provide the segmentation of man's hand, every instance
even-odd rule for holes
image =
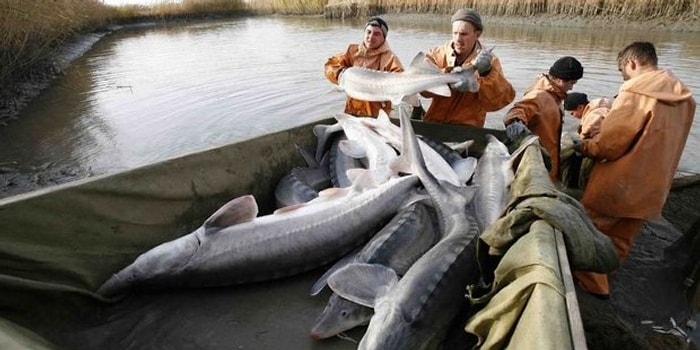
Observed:
[[[482,49],[473,61],[472,64],[478,72],[481,77],[485,76],[489,74],[492,68],[491,64],[493,57],[491,53],[492,49]]]
[[[511,124],[507,125],[505,131],[507,136],[509,140],[513,141],[523,136],[530,135],[531,131],[527,127],[521,120],[515,119]]]

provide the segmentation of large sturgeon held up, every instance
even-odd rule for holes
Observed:
[[[476,69],[474,66],[464,69],[455,70],[449,73],[444,73],[436,66],[429,61],[423,52],[419,52],[414,58],[408,68],[403,72],[391,72],[381,71],[360,67],[348,67],[341,73],[338,84],[345,92],[349,96],[356,99],[368,101],[389,101],[396,102],[406,97],[425,91],[429,91],[437,95],[449,97],[451,93],[449,86],[466,86],[468,91],[475,92],[479,90],[479,84],[474,75]],[[479,56],[492,50],[483,50],[473,62],[479,62]]]
[[[98,293],[107,296],[123,293],[134,287],[157,289],[176,287],[224,286],[280,278],[316,268],[338,259],[365,242],[409,200],[419,182],[416,176],[397,177],[377,186],[372,181],[371,174],[359,175],[352,187],[341,189],[334,188],[320,192],[319,197],[307,203],[279,209],[273,214],[257,217],[257,206],[254,198],[250,195],[237,198],[226,204],[205,221],[203,225],[192,233],[162,244],[142,254],[131,264],[112,276],[99,288]]]

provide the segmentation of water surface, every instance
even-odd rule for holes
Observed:
[[[334,20],[312,17],[264,17],[235,19],[164,27],[121,30],[102,39],[22,112],[19,119],[0,129],[0,162],[14,161],[23,165],[83,168],[95,174],[118,171],[329,117],[343,109],[345,96],[324,78],[323,65],[328,56],[344,50],[349,42],[360,42],[363,22]],[[616,66],[616,52],[634,40],[649,40],[657,45],[661,66],[672,70],[694,91],[697,101],[700,82],[696,63],[700,57],[700,38],[692,33],[642,32],[631,30],[602,31],[596,28],[570,28],[491,25],[487,24],[481,41],[500,57],[506,74],[513,84],[519,98],[539,73],[546,71],[553,61],[564,55],[575,55],[585,65],[585,75],[574,90],[588,93],[590,98],[615,95],[622,81]],[[450,27],[446,21],[418,22],[398,20],[390,24],[389,44],[407,66],[417,52],[440,44],[449,39]],[[700,173],[700,128],[697,116],[680,165],[681,170]],[[487,116],[487,126],[500,129],[506,108]],[[568,116],[566,128],[575,129],[576,122]]]

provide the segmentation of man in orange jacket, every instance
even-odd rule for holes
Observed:
[[[591,101],[588,100],[588,96],[584,93],[573,92],[567,94],[564,104],[564,110],[569,111],[574,118],[580,120],[580,124],[578,128],[578,133],[580,138],[593,138],[599,131],[600,125],[607,114],[612,104],[612,100],[604,97],[595,99]]]
[[[490,64],[475,72],[480,87],[477,92],[462,91],[458,88],[451,87],[451,97],[445,97],[426,92],[420,93],[423,97],[432,98],[430,106],[422,120],[432,122],[468,125],[483,127],[485,122],[486,113],[499,110],[512,102],[515,96],[515,92],[511,84],[505,77],[499,59],[491,53]],[[452,39],[441,46],[433,48],[426,53],[427,58],[444,72],[449,72],[458,66],[466,69],[472,67],[472,61],[478,55],[480,51],[486,49],[479,40],[484,28],[479,13],[471,9],[460,9],[452,17]]]
[[[504,121],[508,138],[514,141],[518,139],[519,134],[532,132],[538,136],[542,146],[549,156],[550,166],[549,174],[552,180],[557,180],[559,176],[560,158],[560,142],[563,124],[563,113],[560,106],[566,95],[583,75],[583,68],[581,64],[576,58],[568,56],[557,59],[549,70],[548,74],[543,74],[526,90],[522,99],[514,104],[505,116]]]
[[[387,23],[379,17],[373,17],[368,20],[364,30],[364,38],[362,44],[351,43],[345,51],[328,58],[324,66],[327,79],[334,84],[338,84],[339,78],[345,68],[356,66],[383,71],[402,72],[403,67],[399,59],[391,50],[386,40],[388,29]],[[376,117],[382,108],[388,115],[392,108],[390,101],[374,102],[359,100],[348,97],[346,101],[345,112],[357,116]]]
[[[654,45],[648,42],[633,42],[618,54],[618,68],[624,80],[609,112],[602,123],[598,134],[591,139],[584,139],[574,147],[585,156],[595,158],[595,162],[581,200],[589,216],[598,229],[612,239],[620,260],[624,261],[645,220],[659,217],[668,194],[688,135],[693,123],[696,104],[689,89],[668,70],[657,68],[658,60]],[[586,291],[603,298],[609,297],[608,275],[576,270],[575,276],[580,286]]]

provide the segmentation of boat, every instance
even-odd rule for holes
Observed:
[[[363,326],[348,332],[345,336],[316,341],[309,336],[309,330],[328,298],[309,295],[309,288],[324,271],[320,269],[277,280],[227,287],[138,292],[121,299],[103,297],[95,292],[106,279],[148,249],[192,231],[225,202],[237,196],[251,194],[257,199],[261,215],[275,210],[274,190],[278,180],[294,167],[306,165],[294,146],[313,150],[316,139],[312,131],[313,125],[335,123],[331,118],[117,173],[98,176],[14,196],[0,200],[0,296],[0,347],[4,349],[139,349],[143,348],[301,349],[355,349],[363,333]],[[565,313],[553,317],[566,329],[554,340],[563,348],[586,349],[586,341],[566,251],[558,231],[552,248],[557,251],[560,280],[565,289]],[[413,121],[415,132],[441,142],[476,141],[469,153],[479,154],[483,151],[487,132],[504,140],[504,131]]]

